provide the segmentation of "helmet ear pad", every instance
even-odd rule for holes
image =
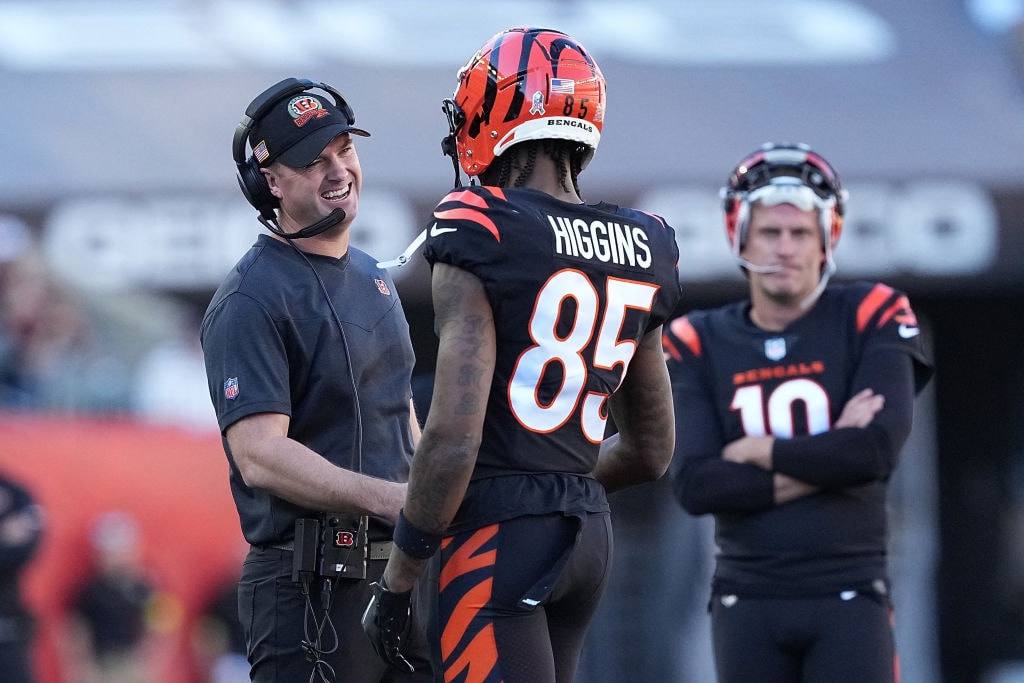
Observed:
[[[737,251],[739,247],[738,242],[740,237],[738,234],[738,227],[739,219],[738,215],[741,202],[732,196],[726,196],[722,202],[722,206],[727,237],[728,242],[733,249]]]
[[[832,213],[832,217],[830,229],[830,246],[834,249],[840,238],[842,231],[844,220],[842,215],[833,207]]]

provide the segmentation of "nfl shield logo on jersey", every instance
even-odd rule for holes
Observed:
[[[234,399],[239,395],[238,378],[229,378],[224,383],[224,395],[228,400]]]
[[[786,342],[784,338],[772,338],[764,341],[764,346],[765,356],[770,360],[777,361],[786,356]]]

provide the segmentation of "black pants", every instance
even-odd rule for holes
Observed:
[[[844,595],[800,598],[736,598],[732,596],[714,596],[711,607],[712,635],[719,683],[749,683],[753,681],[771,681],[775,683],[894,683],[898,678],[892,623],[892,609],[880,596],[852,592]]]
[[[7,683],[31,683],[36,680],[33,674],[30,658],[30,642],[0,642],[0,679]]]
[[[291,581],[293,552],[271,548],[252,548],[244,563],[239,585],[239,614],[246,638],[252,681],[262,683],[426,683],[433,681],[429,666],[429,653],[421,627],[413,626],[413,642],[403,652],[417,668],[416,674],[408,674],[389,667],[377,656],[362,628],[360,619],[371,597],[370,584],[384,571],[385,559],[369,562],[368,578],[364,580],[337,579],[328,591],[323,591],[322,581],[314,580],[309,598],[303,595],[301,586]],[[314,663],[307,658],[307,652],[320,662]],[[303,640],[312,646],[304,649]]]

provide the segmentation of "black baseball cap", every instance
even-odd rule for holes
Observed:
[[[288,166],[299,168],[310,165],[329,143],[337,136],[346,133],[369,137],[370,133],[353,125],[354,117],[347,104],[342,110],[327,96],[309,92],[301,92],[282,99],[255,123],[249,137],[249,142],[259,166],[265,166],[277,160]]]

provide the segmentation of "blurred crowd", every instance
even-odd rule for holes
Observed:
[[[83,290],[63,280],[49,267],[36,232],[20,218],[0,213],[0,414],[8,416],[113,417],[214,435],[217,429],[206,387],[204,366],[198,340],[198,314],[187,306],[163,302],[160,307],[132,304],[132,296],[112,297]],[[191,625],[182,623],[181,606],[143,559],[141,529],[131,511],[112,509],[89,521],[91,554],[76,571],[77,583],[61,597],[64,607],[56,666],[60,683],[152,683],[167,679],[158,671],[169,631],[187,626],[192,666],[201,683],[230,683],[247,680],[241,672],[234,580],[226,576],[222,588],[208,597],[208,606]],[[40,625],[31,605],[25,602],[23,580],[37,558],[36,547],[46,542],[46,511],[28,482],[20,482],[0,470],[0,679],[14,683],[40,683],[49,679],[32,652]],[[158,334],[132,321],[159,317]],[[34,511],[38,524],[28,529],[26,511]]]
[[[170,327],[170,333],[149,340],[140,330],[131,330],[127,314],[117,319],[118,302],[71,287],[48,268],[34,233],[17,217],[0,215],[0,410],[53,412],[68,415],[99,414],[133,415],[149,421],[195,429],[216,429],[205,382],[205,374],[198,338],[198,313],[180,305],[160,312]]]
[[[141,524],[131,512],[111,508],[87,519],[87,554],[75,563],[75,580],[60,591],[61,613],[55,623],[44,617],[26,597],[23,582],[53,530],[50,510],[39,502],[32,486],[0,470],[0,679],[7,683],[241,683],[249,679],[237,613],[236,575],[224,576],[207,594],[194,618],[187,619],[182,601],[147,561]],[[52,651],[40,647],[43,631],[51,630]]]

